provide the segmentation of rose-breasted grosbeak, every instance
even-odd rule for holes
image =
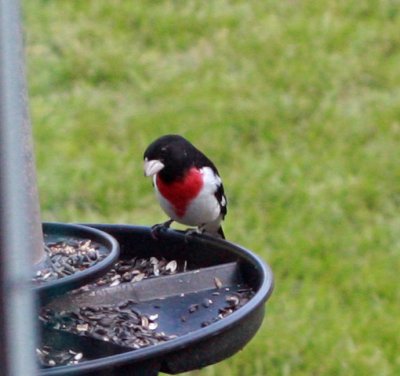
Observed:
[[[205,155],[184,138],[178,135],[164,135],[149,145],[144,154],[144,175],[153,177],[153,183],[160,206],[171,219],[162,224],[153,226],[154,231],[164,227],[169,227],[173,221],[190,226],[197,226],[200,232],[210,234],[225,239],[221,224],[227,212],[227,203],[222,182],[216,167]]]

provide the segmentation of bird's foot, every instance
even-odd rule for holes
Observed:
[[[186,230],[185,231],[184,238],[186,243],[188,243],[191,238],[195,235],[198,235],[202,233],[202,231],[198,228],[190,228]]]
[[[173,220],[171,219],[161,224],[156,224],[151,227],[151,231],[150,232],[151,236],[154,240],[158,240],[159,234],[164,231],[168,229],[173,222]]]

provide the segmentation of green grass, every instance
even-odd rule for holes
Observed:
[[[277,282],[262,329],[244,350],[230,359],[200,371],[199,375],[273,376],[278,375],[400,375],[399,271],[400,267],[400,171],[399,162],[400,122],[400,3],[394,0],[370,1],[187,1],[25,0],[24,4],[31,113],[33,119],[43,220],[152,224],[165,219],[154,198],[150,183],[142,174],[142,153],[149,142],[165,133],[180,133],[192,141],[215,161],[223,178],[230,205],[224,228],[229,239],[257,252],[272,266]]]

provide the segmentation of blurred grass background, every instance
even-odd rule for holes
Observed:
[[[399,166],[400,116],[400,4],[398,0],[333,1],[272,0],[260,1],[196,1],[24,0],[24,9],[30,100],[35,139],[43,221],[57,221],[153,224],[166,219],[154,198],[150,181],[142,176],[142,152],[151,141],[164,133],[178,133],[187,137],[215,161],[223,177],[230,206],[224,229],[229,239],[257,252],[273,267],[277,284],[262,329],[244,350],[232,358],[197,373],[204,376],[225,375],[400,375],[399,271],[400,267]]]

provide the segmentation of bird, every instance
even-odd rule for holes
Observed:
[[[190,234],[196,232],[210,235],[219,238],[226,239],[221,224],[227,213],[227,202],[221,178],[217,169],[213,162],[184,137],[174,134],[169,134],[158,138],[149,145],[143,155],[145,176],[152,177],[156,196],[162,209],[169,218],[166,222],[154,225],[152,229],[152,234],[156,238],[158,232],[169,227],[174,221],[193,228],[186,231]]]

